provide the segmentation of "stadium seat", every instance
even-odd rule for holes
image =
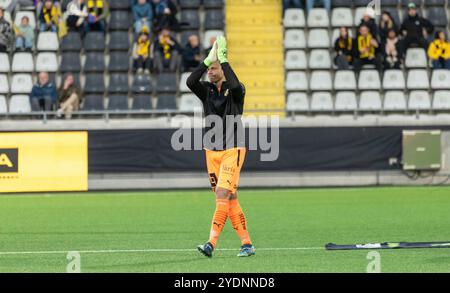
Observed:
[[[425,3],[427,7],[433,6],[437,6],[444,7],[447,2],[447,0],[426,0],[426,3]]]
[[[10,64],[9,57],[7,53],[0,53],[0,72],[6,73],[10,71]]]
[[[304,10],[300,9],[290,8],[285,10],[285,13],[284,17],[283,22],[285,28],[301,28],[305,27],[305,17]]]
[[[201,0],[180,0],[178,1],[180,9],[194,8],[192,9],[199,8],[201,4]]]
[[[353,17],[352,12],[350,7],[345,7],[347,8],[335,8],[332,10],[331,23],[332,27],[343,27],[341,26],[348,27],[352,27],[353,25]]]
[[[7,21],[11,26],[12,24],[12,20],[11,13],[9,11],[5,10],[4,13],[4,17],[5,21]],[[0,4],[2,8],[3,7],[7,7],[7,5],[4,5]],[[8,1],[12,1],[10,0],[5,0]]]
[[[402,70],[398,70],[392,69],[394,70],[387,70],[384,72],[383,81],[383,88],[386,90],[401,90],[405,89],[405,79]]]
[[[431,88],[434,89],[450,89],[450,70],[440,69],[438,70],[433,70],[432,75],[431,84]]]
[[[12,61],[11,70],[13,73],[18,72],[30,72],[30,73],[34,71],[34,63],[33,56],[31,53],[19,52],[14,54]]]
[[[353,0],[333,0],[332,2],[331,0],[332,7],[347,7],[351,8],[353,5]]]
[[[447,27],[448,23],[448,19],[447,17],[446,10],[441,7],[430,7],[428,10],[427,17],[430,21],[431,20],[434,25],[438,27]]]
[[[4,74],[0,74],[0,94],[8,94],[9,92],[9,87],[8,76]]]
[[[95,32],[89,32],[84,38],[83,45],[86,52],[97,51],[104,51],[105,49],[105,36],[103,32],[97,32],[93,31]]]
[[[200,40],[199,33],[197,30],[190,31],[190,30],[188,31],[182,31],[181,34],[180,40],[180,44],[184,46],[185,45],[188,43],[188,40],[191,35],[195,35],[199,37]]]
[[[28,94],[31,92],[33,85],[32,77],[31,74],[14,74],[12,78],[11,83],[10,90],[12,94]]]
[[[63,73],[68,72],[75,73],[79,73],[81,70],[81,63],[80,56],[78,52],[69,52],[67,53],[63,53],[62,56],[60,67],[60,71]]]
[[[111,0],[109,1],[110,9],[113,10],[126,10],[130,9],[130,1],[128,0]]]
[[[347,111],[353,111],[357,110],[357,101],[356,96],[354,91],[341,91],[343,92],[338,92],[336,95],[335,106],[335,110],[338,111],[342,112]]]
[[[366,6],[363,7],[358,7],[355,9],[354,20],[354,26],[358,27],[367,9]],[[363,4],[365,5],[367,4]]]
[[[313,71],[311,75],[310,84],[310,89],[313,91],[325,91],[332,90],[332,80],[330,71]]]
[[[50,72],[57,72],[58,70],[58,64],[57,57],[56,53],[52,52],[42,52],[37,55],[36,62],[36,71],[39,72],[43,71]]]
[[[130,58],[127,52],[119,51],[112,51],[114,52],[110,52],[110,58],[108,67],[108,71],[113,72],[128,72],[130,67]]]
[[[388,91],[385,93],[383,109],[386,111],[404,111],[407,109],[406,100],[404,93],[401,91]]]
[[[156,85],[156,92],[159,93],[172,93],[177,92],[178,87],[177,82],[176,74],[174,73],[161,73],[157,76]]]
[[[185,72],[181,74],[180,82],[179,84],[179,88],[180,92],[190,92],[190,89],[188,88],[186,83],[188,78],[191,73],[192,72]]]
[[[15,13],[14,24],[16,27],[20,26],[22,17],[27,16],[29,19],[29,24],[32,28],[36,28],[36,20],[35,15],[33,11],[18,11]]]
[[[360,73],[358,83],[358,88],[361,90],[379,90],[381,87],[381,83],[379,74],[377,70],[362,70]]]
[[[408,68],[426,68],[427,66],[427,58],[425,50],[421,48],[411,48],[407,50],[407,52],[405,62],[405,66]]]
[[[6,101],[6,97],[4,95],[0,95],[0,114],[4,114],[8,112],[7,104]]]
[[[109,22],[109,29],[113,31],[116,30],[121,30],[128,31],[128,30],[131,26],[131,22],[132,18],[130,12],[126,10],[119,10],[117,11],[112,11],[111,14]]]
[[[132,105],[132,109],[135,110],[152,110],[153,108],[151,101],[151,96],[147,94],[134,94],[133,96]]]
[[[105,64],[104,53],[96,52],[86,53],[86,57],[83,69],[84,72],[104,72],[105,68]]]
[[[284,45],[285,49],[302,49],[306,48],[306,41],[305,37],[304,30],[298,29],[290,29],[285,31]]]
[[[215,10],[209,10],[205,11],[204,29],[206,30],[210,30],[223,29],[224,25],[224,15],[222,9],[219,9]]]
[[[157,99],[157,104],[156,108],[159,110],[177,110],[176,99],[175,95],[171,94],[167,94],[163,95],[159,95]]]
[[[323,8],[314,8],[309,11],[307,18],[307,24],[309,28],[328,28],[329,24],[329,18],[327,10]]]
[[[112,73],[111,75],[110,73],[109,84],[108,93],[111,94],[127,94],[129,90],[128,75],[127,73],[122,73],[124,74],[118,73]]]
[[[381,110],[382,106],[381,99],[380,95],[378,91],[363,91],[360,96],[359,106],[359,110],[364,111],[377,111]]]
[[[128,99],[127,95],[122,95],[112,94],[114,95],[109,95],[108,110],[113,110],[111,111],[118,110],[128,110]]]
[[[9,113],[15,113],[13,114],[22,113],[30,113],[31,111],[31,107],[29,97],[28,95],[12,95],[9,101]]]
[[[450,91],[442,90],[438,90],[440,91],[435,91],[433,97],[433,109],[436,110],[450,110]]]
[[[206,49],[210,47],[210,39],[213,37],[223,36],[224,34],[225,33],[221,30],[209,30],[205,31],[203,42],[203,48]]]
[[[143,74],[138,74],[134,76],[132,87],[132,92],[136,94],[142,94],[151,95],[153,90],[153,87],[152,82],[149,75]]]
[[[182,10],[180,13],[180,20],[181,28],[184,30],[198,30],[200,27],[200,22],[198,10],[190,9],[192,10]]]
[[[292,71],[287,73],[285,87],[287,91],[307,91],[308,89],[308,84],[307,80],[306,73],[302,71]]]
[[[397,7],[399,2],[398,0],[383,0],[382,5],[385,6]]]
[[[287,99],[286,107],[286,111],[297,112],[305,112],[309,110],[309,102],[306,93],[302,93],[294,92],[288,94]]]
[[[340,70],[335,72],[334,85],[335,90],[356,90],[356,79],[354,71],[350,70]]]
[[[309,68],[312,69],[330,69],[331,67],[331,63],[330,54],[328,50],[320,49],[315,49],[317,50],[312,50],[309,55]]]
[[[105,90],[105,85],[103,73],[90,73],[86,74],[86,80],[84,88],[84,92],[88,94],[94,94],[103,95],[103,94]]]
[[[413,111],[418,110],[428,110],[431,108],[431,104],[430,97],[428,91],[418,90],[416,91],[411,91],[409,95],[408,105],[408,109]]]
[[[308,48],[329,48],[330,46],[330,38],[328,32],[328,30],[322,29],[313,29],[309,31],[308,36]]]
[[[183,94],[180,99],[180,103],[179,110],[183,112],[190,112],[199,113],[203,112],[203,106],[201,102],[198,98],[198,97],[193,94]]]
[[[204,8],[209,9],[219,8],[223,8],[224,6],[224,0],[203,0],[203,4]]]
[[[53,32],[40,32],[37,39],[37,50],[40,51],[58,51],[59,47],[59,42],[57,33]]]
[[[84,101],[82,106],[82,110],[87,111],[100,111],[104,110],[104,101],[103,96],[99,95],[87,95],[84,97]]]
[[[307,68],[307,61],[305,52],[302,50],[290,50],[286,52],[285,63],[285,69],[290,70],[303,70]]]
[[[130,41],[129,37],[128,32],[122,31],[114,31],[109,34],[110,38],[108,47],[110,51],[128,51],[130,47]]]
[[[333,102],[332,97],[330,92],[316,92],[312,94],[311,101],[311,111],[318,111],[329,112],[333,111]]]
[[[82,47],[82,43],[81,38],[79,33],[75,32],[70,32],[63,38],[62,38],[60,47],[63,52],[72,51],[80,52]]]
[[[429,88],[429,81],[428,74],[426,70],[416,69],[408,71],[407,84],[407,88],[412,90],[413,89],[424,89],[428,90]]]

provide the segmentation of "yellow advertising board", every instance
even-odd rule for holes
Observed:
[[[0,132],[0,192],[27,192],[50,191],[86,191],[88,188],[88,134],[84,131],[75,131],[73,132]]]

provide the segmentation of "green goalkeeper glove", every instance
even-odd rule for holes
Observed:
[[[218,45],[217,47],[217,42],[214,42],[214,43],[207,57],[205,58],[204,63],[207,67],[210,67],[212,63],[216,62],[218,60],[217,55],[217,51]]]
[[[226,37],[220,36],[217,39],[217,54],[219,62],[222,63],[228,62],[227,55],[227,42],[225,38]]]

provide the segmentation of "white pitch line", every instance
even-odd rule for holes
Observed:
[[[41,254],[65,254],[71,251],[76,251],[80,253],[88,253],[92,254],[107,253],[135,253],[158,252],[190,252],[197,251],[197,249],[132,249],[128,250],[78,250],[56,251],[18,251],[0,252],[0,255],[18,255]],[[324,247],[285,247],[283,248],[256,248],[256,251],[266,251],[289,250],[324,250]],[[217,251],[237,251],[237,248],[224,248],[222,249],[217,249]]]

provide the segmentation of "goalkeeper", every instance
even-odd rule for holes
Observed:
[[[208,173],[213,191],[216,196],[216,209],[212,221],[209,239],[206,244],[198,246],[198,250],[207,257],[212,257],[213,251],[226,222],[229,216],[233,227],[240,239],[242,245],[238,257],[244,257],[254,255],[255,251],[248,232],[246,219],[237,198],[237,189],[240,173],[246,152],[245,144],[243,140],[243,127],[236,127],[235,124],[227,125],[227,116],[235,118],[239,121],[243,111],[245,88],[239,81],[228,62],[227,57],[227,45],[224,37],[218,37],[207,57],[188,78],[187,85],[202,102],[205,116],[207,120],[209,115],[221,117],[223,126],[222,133],[214,133],[215,138],[222,137],[221,148],[204,144]],[[204,82],[200,81],[206,70],[210,82]],[[207,127],[205,131],[216,131],[217,127]],[[227,128],[233,127],[227,132]]]

